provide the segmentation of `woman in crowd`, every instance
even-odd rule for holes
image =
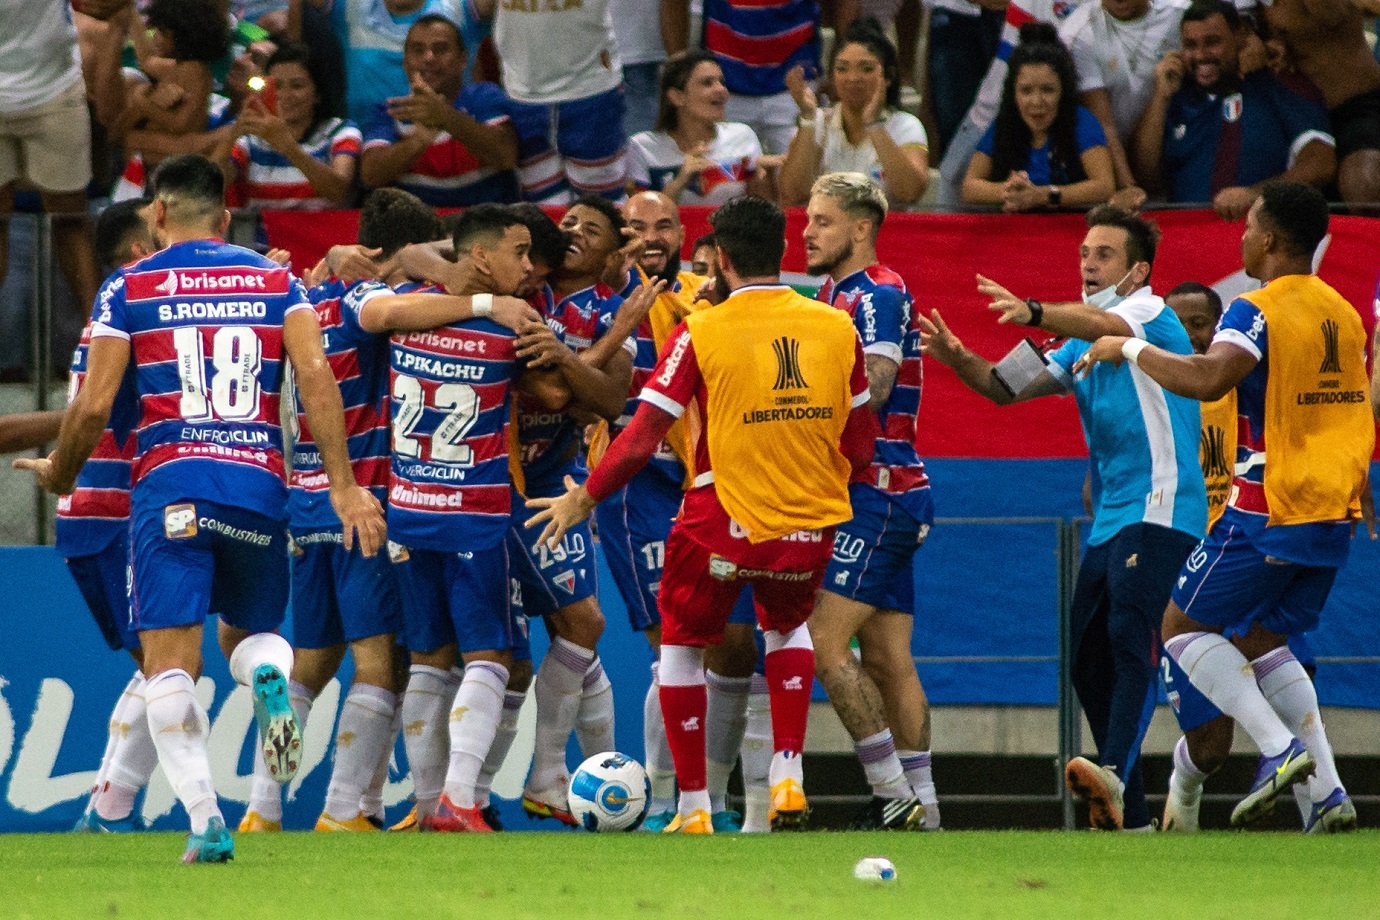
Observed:
[[[345,207],[351,204],[362,141],[359,129],[352,122],[326,113],[307,47],[299,44],[284,44],[267,60],[266,77],[272,82],[272,95],[266,92],[247,94],[236,124],[237,139],[230,153],[237,200],[249,207],[311,209]]]
[[[1037,23],[1022,26],[1020,43],[1012,54],[997,115],[969,163],[960,194],[967,204],[998,205],[1007,213],[1052,208],[1087,208],[1107,200],[1115,190],[1112,162],[1104,132],[1094,116],[1077,103],[1077,76],[1071,56],[1059,41],[1052,25]]]
[[[800,205],[807,202],[812,184],[819,175],[834,172],[859,172],[868,176],[885,190],[892,207],[904,207],[919,201],[929,183],[927,139],[924,128],[916,117],[899,109],[900,88],[896,50],[873,19],[856,20],[836,46],[830,64],[831,82],[838,101],[831,109],[819,110],[816,95],[805,82],[802,68],[796,67],[787,75],[787,83],[799,109],[799,127],[787,153],[781,173],[782,198],[785,204]]]
[[[747,125],[722,121],[728,96],[721,68],[709,51],[695,50],[670,58],[662,69],[657,130],[637,133],[630,139],[628,151],[629,192],[649,189],[662,191],[682,205],[717,205],[744,194],[769,195],[767,179],[758,164],[763,152],[757,136]]]

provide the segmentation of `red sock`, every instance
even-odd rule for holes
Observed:
[[[677,781],[682,792],[707,789],[706,768],[706,747],[704,729],[706,716],[707,698],[705,685],[701,683],[687,686],[660,686],[659,695],[668,743],[674,760]]]
[[[775,751],[801,752],[807,723],[814,671],[814,652],[812,648],[783,648],[765,655],[765,669],[770,701]]]

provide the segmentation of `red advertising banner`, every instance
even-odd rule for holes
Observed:
[[[1079,291],[1078,248],[1086,229],[1081,215],[896,214],[888,218],[879,241],[879,257],[904,277],[922,311],[937,310],[971,349],[995,361],[1031,330],[997,325],[976,288],[976,274],[984,274],[1021,296],[1053,301],[1076,299]],[[1084,456],[1085,446],[1072,399],[1049,398],[1006,408],[995,407],[963,386],[949,369],[926,361],[925,391],[921,411],[923,455],[938,457],[1041,458]],[[1161,211],[1150,215],[1163,232],[1152,279],[1154,290],[1162,293],[1185,280],[1201,281],[1229,296],[1257,286],[1240,271],[1239,243],[1244,224],[1224,222],[1210,211]],[[1356,307],[1370,331],[1375,323],[1373,305],[1380,262],[1380,218],[1335,217],[1317,270]],[[357,212],[298,213],[278,211],[263,214],[270,244],[292,251],[294,267],[298,272],[317,261],[330,245],[356,239]],[[788,212],[786,271],[803,271],[803,209]],[[687,245],[708,229],[708,208],[683,208]]]

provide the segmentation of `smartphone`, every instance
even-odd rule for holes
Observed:
[[[277,114],[276,103],[276,82],[271,76],[267,77],[256,75],[248,78],[246,85],[249,93],[258,97],[266,110],[272,114]]]

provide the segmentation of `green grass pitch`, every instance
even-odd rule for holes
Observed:
[[[1239,918],[1376,917],[1380,831],[1328,838],[1269,833],[1182,836],[1041,832],[958,832],[927,834],[836,833],[692,838],[566,833],[514,833],[492,836],[313,834],[236,835],[236,861],[227,865],[182,866],[180,835],[0,835],[0,918],[265,918],[279,920],[392,917],[541,918],[715,917],[853,920],[866,917],[945,918]],[[890,857],[899,875],[893,883],[859,882],[850,877],[854,862],[870,854]]]

